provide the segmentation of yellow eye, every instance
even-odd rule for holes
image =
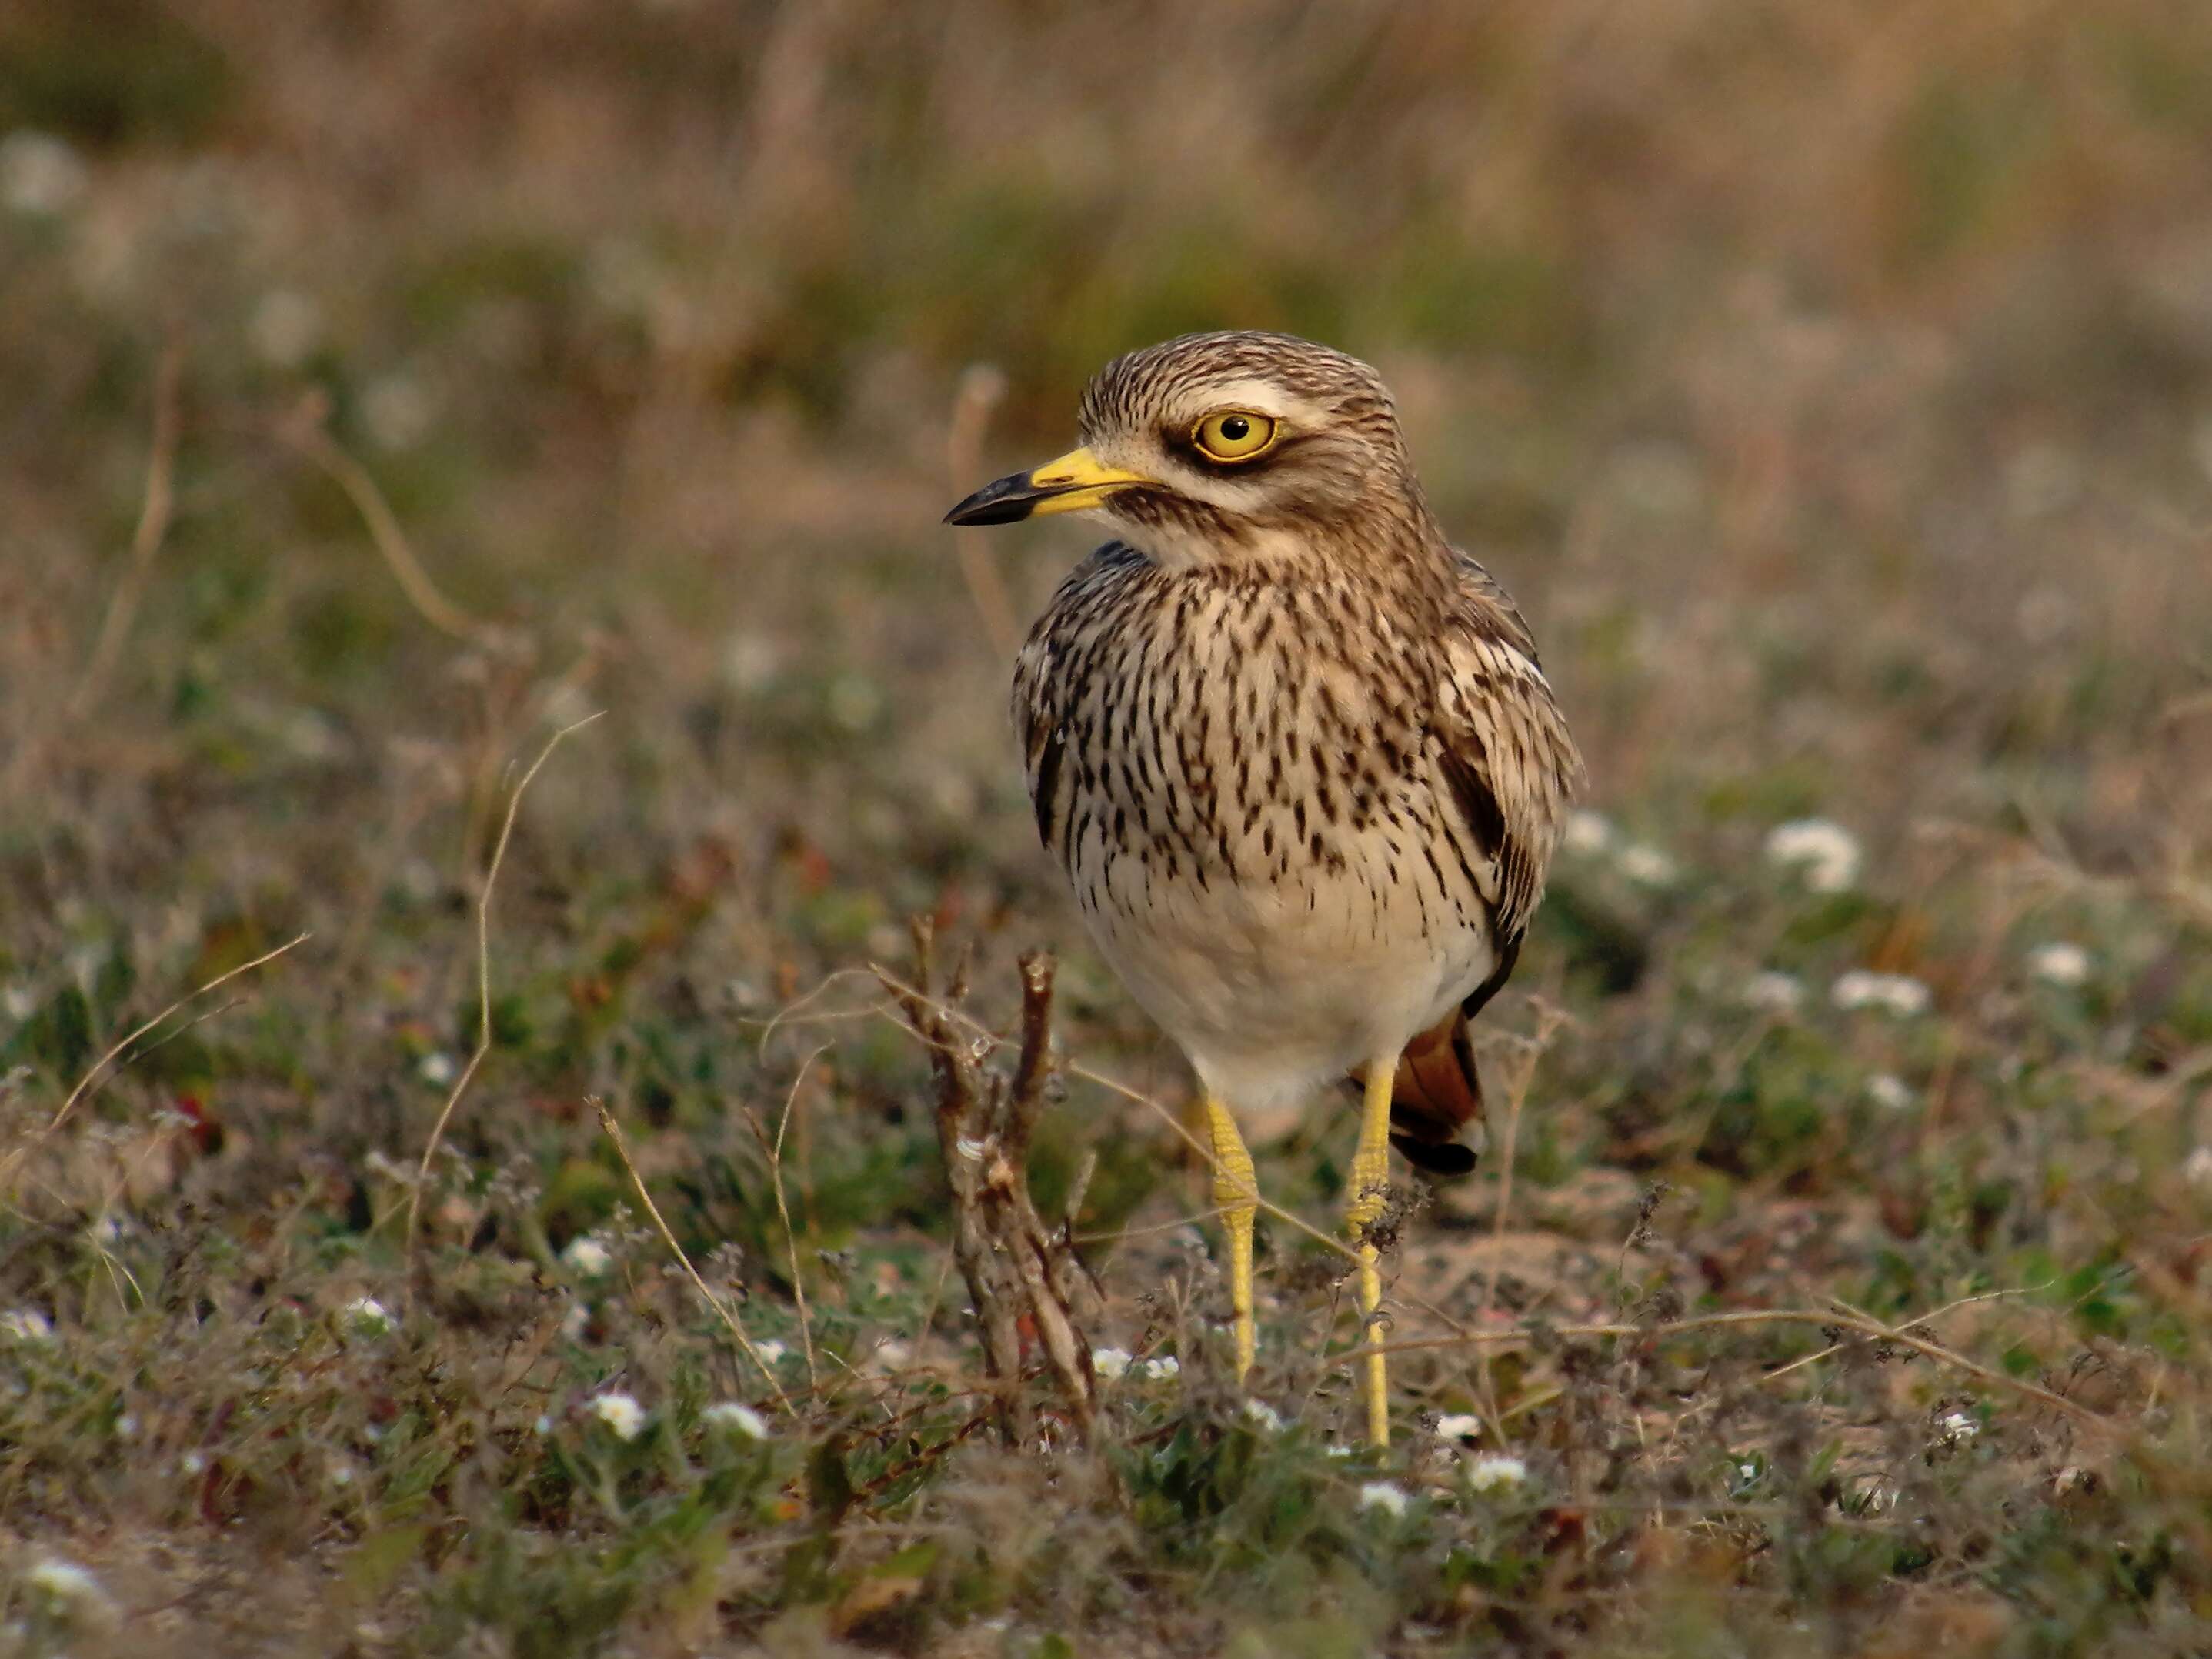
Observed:
[[[1279,423],[1270,416],[1246,410],[1231,410],[1215,412],[1199,422],[1193,432],[1193,442],[1206,457],[1217,462],[1231,463],[1251,460],[1272,447],[1279,434]]]

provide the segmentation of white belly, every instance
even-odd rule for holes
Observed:
[[[1493,972],[1497,958],[1486,927],[1463,922],[1443,894],[1425,892],[1427,872],[1391,884],[1384,848],[1352,847],[1346,867],[1295,870],[1284,883],[1151,881],[1137,859],[1110,858],[1082,908],[1099,948],[1136,999],[1188,1055],[1203,1081],[1231,1106],[1258,1111],[1300,1103],[1359,1066],[1391,1062],[1409,1038],[1431,1027]]]

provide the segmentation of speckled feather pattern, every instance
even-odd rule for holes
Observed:
[[[1063,583],[1016,665],[1012,705],[1042,842],[1064,870],[1103,955],[1222,1097],[1253,1107],[1291,1100],[1400,1048],[1501,978],[1536,907],[1579,761],[1525,626],[1495,580],[1444,542],[1413,482],[1387,392],[1364,364],[1302,342],[1240,334],[1172,343],[1110,365],[1085,395],[1081,424],[1094,445],[1152,422],[1171,445],[1182,412],[1216,386],[1266,380],[1321,427],[1279,498],[1207,501],[1189,490],[1127,491],[1111,514],[1129,533],[1095,552]]]

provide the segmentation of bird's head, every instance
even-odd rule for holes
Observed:
[[[1188,335],[1115,359],[1085,388],[1079,416],[1083,447],[1042,466],[991,483],[951,509],[948,524],[995,525],[1056,513],[1093,511],[1108,519],[1136,550],[1167,567],[1259,562],[1312,549],[1323,532],[1331,545],[1383,550],[1429,525],[1388,391],[1372,368],[1343,353],[1291,337],[1252,331]]]

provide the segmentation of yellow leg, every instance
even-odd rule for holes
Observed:
[[[1379,1448],[1389,1443],[1386,1358],[1379,1350],[1383,1339],[1380,1326],[1371,1320],[1382,1300],[1377,1249],[1367,1236],[1368,1228],[1382,1215],[1388,1200],[1389,1115],[1396,1056],[1371,1062],[1367,1071],[1360,1134],[1352,1170],[1352,1200],[1346,1217],[1346,1231],[1357,1248],[1359,1259],[1359,1305],[1370,1346],[1377,1349],[1364,1362],[1370,1442]]]
[[[1208,1091],[1205,1102],[1215,1164],[1213,1197],[1221,1211],[1231,1249],[1231,1284],[1236,1349],[1236,1375],[1240,1386],[1254,1359],[1255,1346],[1253,1295],[1254,1225],[1257,1203],[1256,1178],[1252,1159],[1231,1113]]]

